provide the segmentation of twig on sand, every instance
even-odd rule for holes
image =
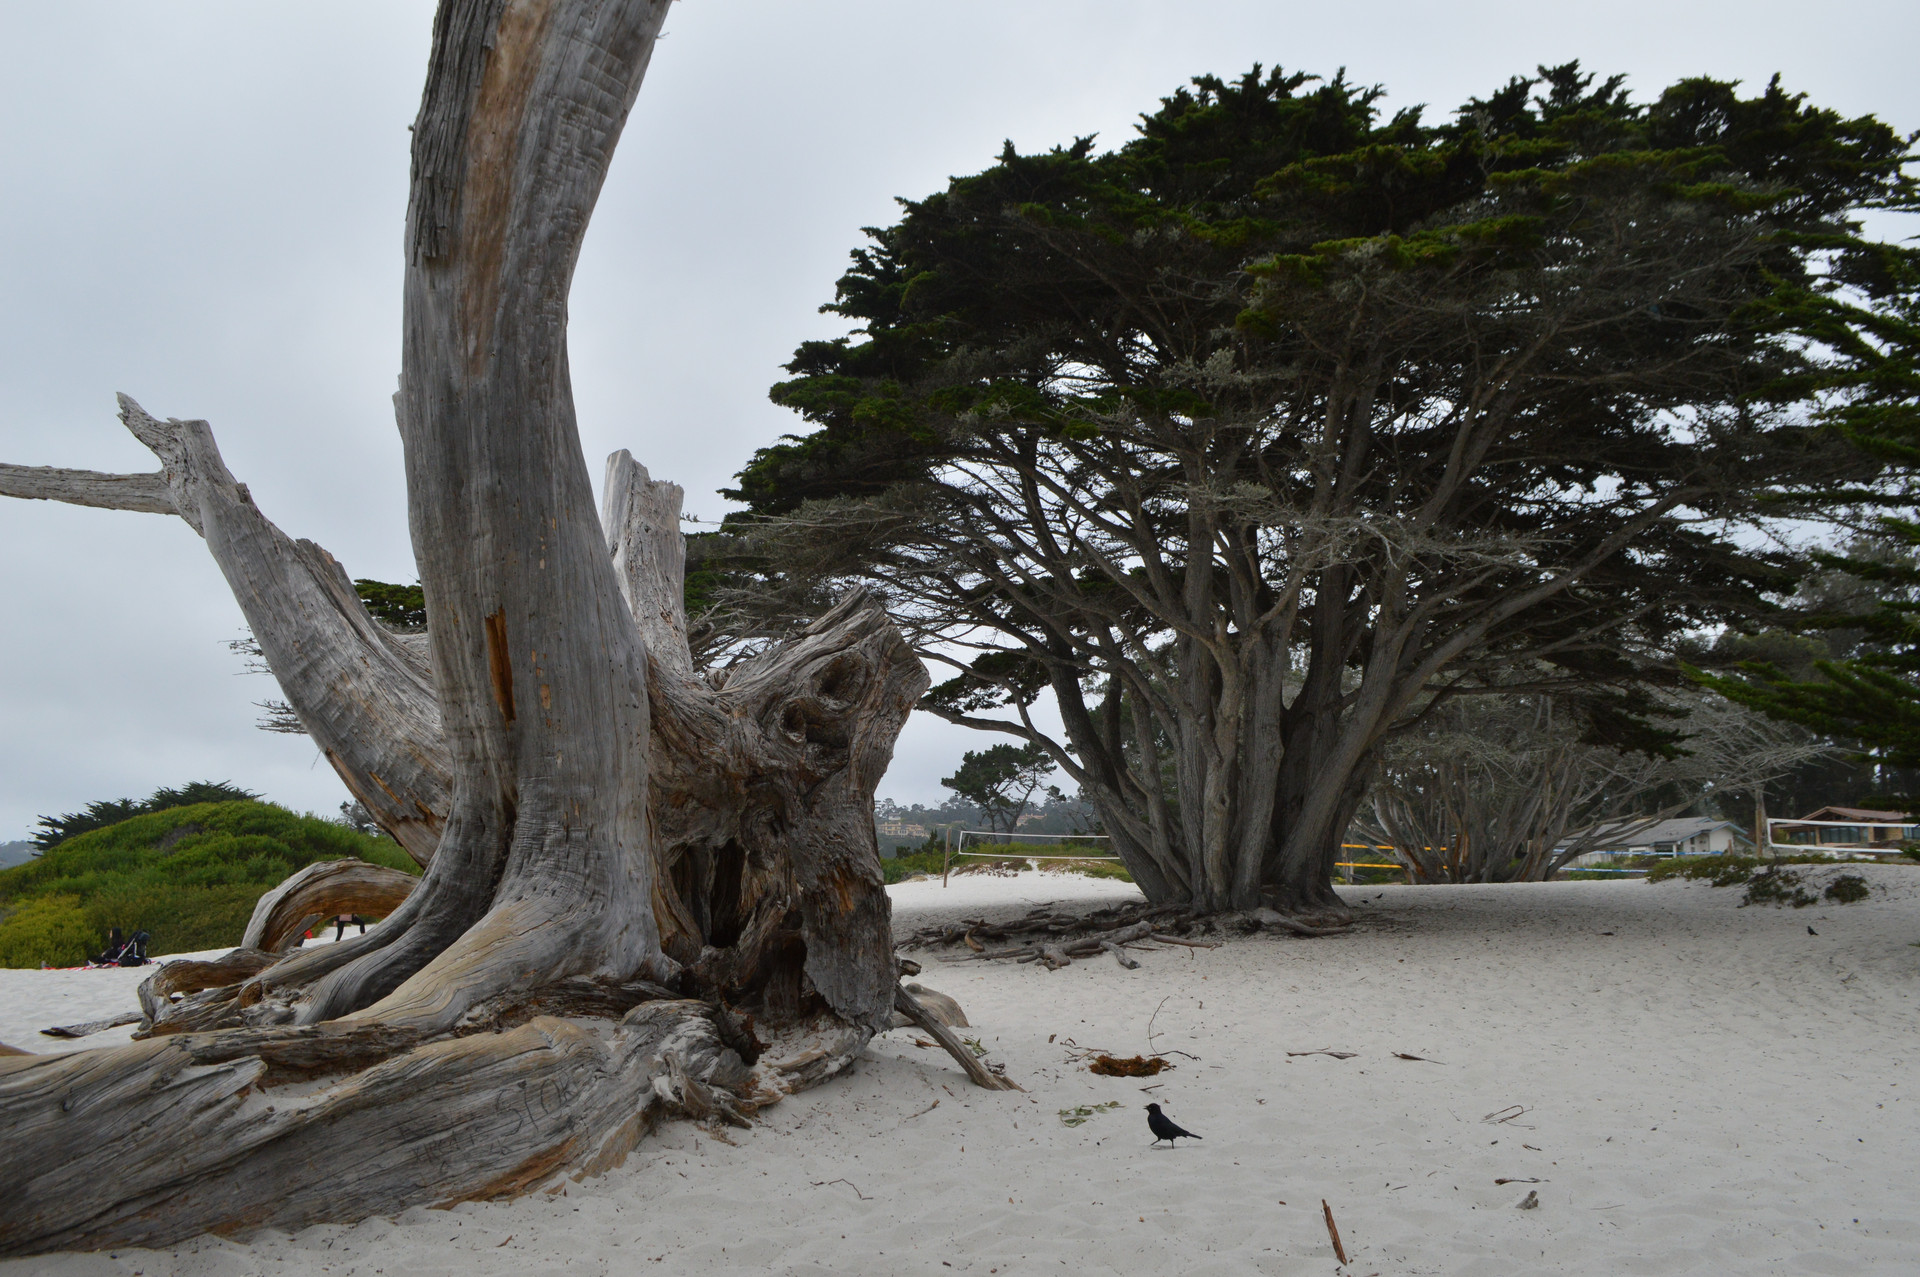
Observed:
[[[856,1193],[856,1197],[864,1201],[874,1200],[864,1194],[848,1180],[843,1178],[838,1178],[833,1180],[816,1182],[812,1182],[812,1186],[818,1187],[836,1184],[844,1184],[850,1188]]]
[[[1514,1122],[1518,1118],[1532,1111],[1531,1107],[1514,1104],[1484,1116],[1482,1121],[1491,1124],[1505,1124]],[[1523,1125],[1523,1129],[1533,1129],[1532,1127]]]
[[[1340,1060],[1355,1058],[1357,1053],[1340,1051],[1329,1049],[1320,1049],[1305,1051],[1289,1051],[1285,1053],[1289,1056],[1325,1055]]]
[[[925,1108],[914,1113],[903,1119],[902,1122],[914,1120],[916,1118],[932,1111],[938,1107],[941,1101],[936,1099]]]
[[[1331,1210],[1326,1200],[1322,1199],[1323,1212],[1326,1225],[1336,1257],[1341,1265],[1347,1265],[1349,1260],[1345,1250]]]
[[[1423,1062],[1430,1062],[1443,1065],[1444,1067],[1444,1062],[1434,1060],[1428,1057],[1422,1057],[1415,1055],[1399,1052],[1391,1052],[1394,1058],[1408,1061]]]
[[[1147,1033],[1150,1054],[1155,1053],[1153,1044],[1154,1034],[1154,1024],[1160,1011],[1164,1006],[1165,1001],[1169,1000],[1171,995],[1162,998],[1155,1011],[1150,1018]]]
[[[1497,1186],[1514,1183],[1535,1184],[1549,1181],[1537,1178],[1496,1178],[1494,1182]]]

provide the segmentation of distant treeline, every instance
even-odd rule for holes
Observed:
[[[255,800],[259,795],[226,782],[197,781],[177,788],[159,788],[145,801],[128,798],[92,802],[79,812],[55,816],[42,816],[32,836],[32,842],[43,851],[53,848],[70,838],[120,823],[136,816],[194,804]]]
[[[891,799],[878,799],[875,805],[875,823],[920,826],[927,834],[880,835],[883,854],[892,854],[890,847],[918,847],[925,844],[937,826],[956,824],[969,829],[983,829],[987,824],[985,814],[975,805],[954,797],[937,806],[903,805]],[[1095,810],[1076,796],[1035,802],[1019,826],[1022,835],[1101,832]]]

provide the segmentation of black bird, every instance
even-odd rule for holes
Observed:
[[[1145,1106],[1148,1116],[1148,1125],[1155,1137],[1151,1146],[1156,1146],[1160,1140],[1167,1140],[1172,1147],[1174,1141],[1180,1137],[1199,1139],[1204,1138],[1183,1129],[1164,1115],[1157,1103],[1150,1103]]]

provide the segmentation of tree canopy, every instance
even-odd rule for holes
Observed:
[[[356,592],[374,618],[391,628],[405,632],[423,631],[427,626],[424,590],[419,581],[409,586],[369,579],[355,579],[354,584]]]
[[[1324,884],[1380,743],[1450,697],[1489,691],[1554,691],[1592,739],[1658,750],[1674,738],[1648,711],[1680,636],[1764,613],[1787,578],[1782,557],[1745,547],[1729,529],[1805,509],[1801,496],[1872,470],[1794,411],[1814,360],[1764,310],[1781,287],[1808,287],[1865,253],[1847,217],[1905,187],[1906,142],[1879,120],[1841,118],[1772,83],[1751,96],[1725,81],[1682,80],[1645,103],[1569,64],[1516,79],[1433,124],[1417,108],[1383,115],[1380,90],[1260,67],[1232,82],[1204,76],[1164,99],[1127,143],[1103,153],[1091,139],[999,162],[915,202],[856,253],[827,310],[854,322],[854,336],[802,344],[774,396],[813,428],[755,454],[733,494],[751,507],[732,522],[767,572],[752,603],[767,609],[855,579],[881,591],[928,655],[959,668],[924,704],[946,718],[1038,742],[1080,783],[1148,894],[1242,907],[1266,898],[1338,907]],[[1065,732],[1044,732],[1027,708],[1050,689]]]
[[[966,751],[955,774],[942,779],[941,784],[978,808],[991,828],[1009,833],[1016,829],[1034,794],[1055,766],[1045,747],[1032,743],[1022,746],[1000,743],[982,751]],[[1063,799],[1056,788],[1051,795]]]
[[[76,836],[123,822],[136,816],[197,804],[256,800],[261,796],[227,782],[196,781],[177,788],[161,787],[146,799],[103,800],[90,803],[80,812],[40,818],[31,839],[42,851],[49,850]]]
[[[1920,250],[1845,237],[1833,241],[1848,268],[1821,287],[1783,287],[1776,302],[1778,322],[1816,341],[1824,361],[1783,388],[1787,394],[1820,393],[1828,398],[1821,420],[1885,472],[1878,483],[1838,488],[1824,494],[1845,519],[1850,513],[1862,534],[1840,552],[1815,553],[1811,563],[1820,573],[1845,579],[1874,598],[1871,606],[1834,606],[1828,591],[1810,591],[1790,624],[1805,630],[1846,638],[1847,654],[1814,660],[1810,672],[1797,671],[1769,659],[1744,659],[1730,672],[1694,676],[1736,701],[1827,735],[1859,743],[1864,759],[1910,783],[1920,764],[1920,490]],[[1920,202],[1909,196],[1889,202],[1907,212],[1920,211]],[[1907,793],[1899,802],[1920,807],[1920,794]]]

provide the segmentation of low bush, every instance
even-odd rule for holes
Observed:
[[[1125,865],[1117,860],[1095,859],[1091,858],[1041,862],[1042,872],[1071,873],[1088,877],[1130,882],[1134,881]]]
[[[237,945],[259,896],[298,869],[317,861],[353,857],[412,873],[419,869],[398,844],[266,803],[248,800],[178,806],[139,816],[69,838],[31,862],[0,873],[0,966],[76,965],[101,948],[110,927],[151,932],[149,952],[156,955]]]
[[[1802,874],[1773,864],[1766,868],[1752,874],[1747,881],[1747,889],[1742,902],[1742,907],[1758,904],[1790,905],[1796,909],[1815,904],[1818,898],[1802,885]]]
[[[1871,893],[1867,880],[1859,874],[1843,874],[1833,879],[1819,896],[1805,886],[1803,873],[1785,866],[1832,866],[1837,863],[1830,858],[1812,855],[1781,857],[1763,861],[1753,857],[1723,856],[1667,859],[1652,866],[1646,880],[1654,882],[1675,878],[1710,881],[1717,888],[1746,884],[1742,905],[1769,904],[1804,908],[1825,898],[1841,905],[1866,900]]]
[[[1764,867],[1787,865],[1832,865],[1839,863],[1829,857],[1814,855],[1783,856],[1762,860],[1751,857],[1717,855],[1701,857],[1677,857],[1655,861],[1648,868],[1647,881],[1656,882],[1677,877],[1693,880],[1711,880],[1712,885],[1724,887],[1745,883]]]
[[[44,963],[56,967],[80,966],[101,947],[103,932],[96,931],[76,896],[50,895],[28,900],[4,914],[4,922],[0,922],[0,967],[35,968]]]
[[[1870,888],[1865,878],[1856,874],[1846,874],[1836,878],[1828,885],[1823,893],[1824,897],[1837,903],[1844,904],[1856,903],[1867,899],[1871,893]]]
[[[1646,882],[1657,882],[1676,877],[1691,880],[1710,880],[1714,886],[1731,886],[1747,882],[1760,862],[1755,858],[1724,855],[1715,856],[1666,859],[1648,868]]]
[[[993,844],[991,857],[975,854],[947,859],[939,848],[928,848],[883,859],[881,863],[885,882],[893,885],[917,874],[940,875],[945,867],[951,873],[1007,874],[1026,871],[1033,867],[1029,857],[1050,857],[1062,854],[1058,844]],[[1094,858],[1076,858],[1061,860],[1043,859],[1038,862],[1042,871],[1079,874],[1131,882],[1130,874],[1119,861]]]
[[[940,875],[942,868],[942,853],[936,850],[922,850],[881,860],[884,881],[889,884],[898,883],[916,874]]]

